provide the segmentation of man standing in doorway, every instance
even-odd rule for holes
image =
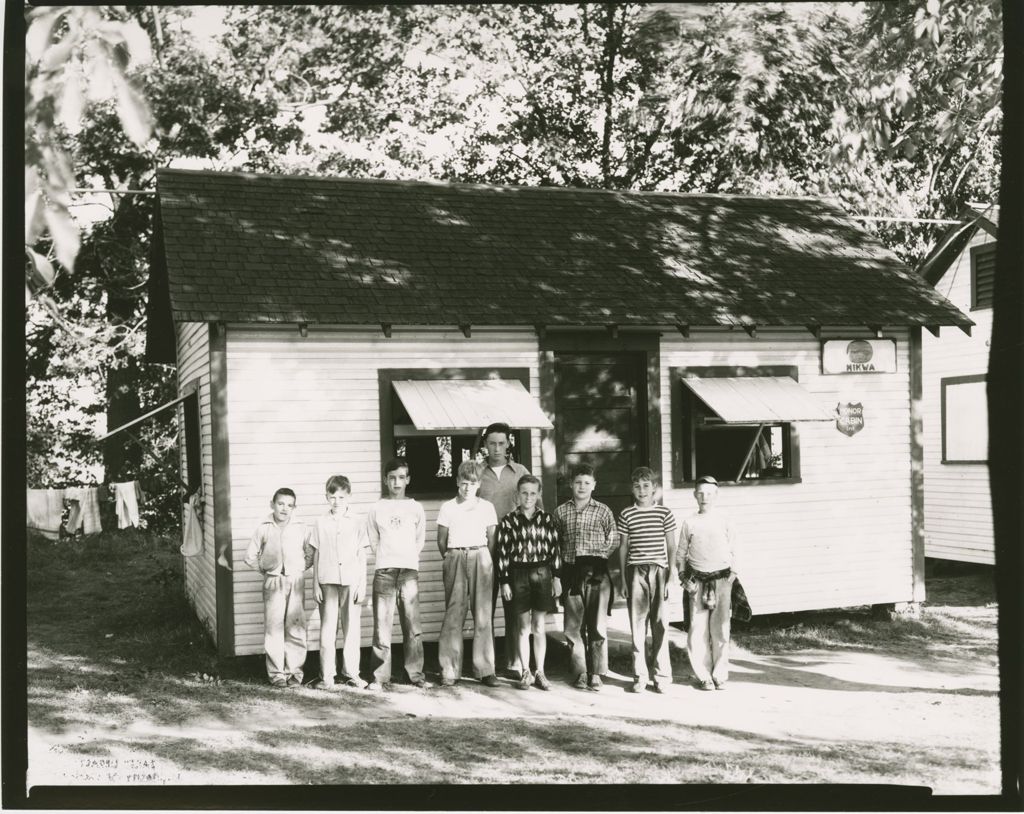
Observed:
[[[498,523],[517,506],[517,484],[522,476],[531,474],[526,467],[509,459],[509,450],[511,430],[506,423],[493,423],[484,430],[483,441],[487,457],[479,482],[478,497],[493,503]],[[502,599],[505,624],[505,653],[507,670],[518,677],[524,667],[519,662],[517,616],[512,604]],[[498,583],[495,579],[492,602],[496,604]]]

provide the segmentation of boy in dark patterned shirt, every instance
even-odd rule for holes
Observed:
[[[558,529],[555,519],[548,513],[536,507],[540,492],[540,479],[528,474],[518,480],[518,507],[506,515],[499,524],[497,534],[498,575],[503,599],[510,604],[517,617],[518,649],[522,667],[519,689],[528,690],[533,682],[529,667],[531,629],[536,665],[536,685],[543,690],[550,690],[550,683],[544,673],[546,649],[546,614],[555,610],[554,598],[561,592],[560,578],[561,560]]]

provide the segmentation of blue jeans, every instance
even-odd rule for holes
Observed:
[[[397,604],[403,636],[404,666],[410,680],[414,682],[424,678],[423,670],[424,660],[418,609],[418,571],[413,569],[384,568],[375,571],[372,590],[374,623],[371,668],[376,682],[387,683],[391,681],[391,642],[394,613]]]

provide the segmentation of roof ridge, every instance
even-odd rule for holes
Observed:
[[[831,196],[799,195],[767,195],[651,190],[616,189],[564,186],[540,186],[505,184],[489,184],[472,182],[410,179],[384,179],[360,177],[314,175],[299,173],[275,173],[240,171],[229,171],[162,167],[157,169],[157,175],[170,174],[227,177],[312,181],[323,183],[382,184],[400,186],[420,186],[465,188],[485,190],[504,189],[538,191],[557,193],[597,193],[652,197],[693,198],[709,198],[730,200],[783,201],[812,201],[839,206]]]

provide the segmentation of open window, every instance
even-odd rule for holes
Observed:
[[[745,484],[795,482],[800,480],[799,436],[796,424],[801,421],[831,421],[836,418],[796,381],[796,366],[750,367],[713,367],[671,368],[672,400],[673,486],[691,485],[698,476],[710,475],[723,483]]]
[[[986,380],[984,375],[942,378],[941,382],[942,464],[985,464],[988,459],[988,426]]]
[[[438,369],[379,370],[381,417],[381,461],[400,455],[409,461],[411,479],[407,494],[421,498],[450,498],[455,494],[458,464],[472,458],[483,460],[481,432],[488,424],[503,421],[513,427],[510,439],[510,457],[530,468],[530,429],[551,426],[528,389],[529,373],[528,369]]]

